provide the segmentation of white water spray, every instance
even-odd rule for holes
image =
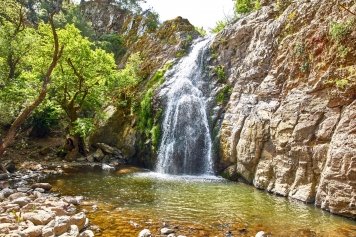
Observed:
[[[164,98],[166,102],[164,110],[164,116],[162,124],[162,138],[159,149],[158,154],[157,173],[198,175],[207,174],[213,174],[212,149],[212,144],[206,109],[206,105],[207,99],[204,95],[203,88],[210,84],[204,80],[203,69],[205,52],[210,45],[211,38],[206,38],[193,44],[191,52],[186,56],[181,59],[179,63],[172,68],[168,73],[168,78],[162,86],[159,96]]]

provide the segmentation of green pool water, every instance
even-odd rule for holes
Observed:
[[[54,186],[53,190],[59,192],[63,195],[83,195],[91,205],[97,205],[99,210],[93,211],[91,206],[82,206],[89,211],[87,215],[93,224],[99,227],[101,231],[94,234],[98,236],[137,236],[140,231],[145,228],[150,229],[154,236],[158,236],[160,230],[164,225],[174,229],[177,234],[188,236],[225,236],[229,232],[234,236],[254,236],[259,231],[263,231],[270,236],[356,236],[356,222],[324,211],[312,205],[308,205],[273,195],[246,185],[227,181],[221,178],[215,177],[169,176],[125,167],[119,170],[110,172],[103,171],[98,167],[69,168],[63,175],[50,177],[45,181],[50,183]],[[135,227],[133,223],[140,225]]]

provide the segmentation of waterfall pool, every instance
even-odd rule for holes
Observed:
[[[58,192],[62,195],[83,195],[90,205],[81,207],[89,211],[87,215],[92,223],[100,228],[100,232],[95,233],[96,236],[137,236],[142,229],[146,228],[150,230],[154,236],[159,236],[160,229],[165,225],[175,229],[176,235],[195,236],[225,236],[230,232],[234,236],[254,236],[259,231],[263,231],[271,236],[356,236],[356,222],[321,210],[313,205],[308,205],[295,201],[273,195],[246,185],[227,181],[221,178],[212,176],[178,176],[164,175],[142,170],[132,167],[124,167],[112,172],[104,171],[99,167],[86,166],[66,169],[64,174],[60,176],[51,176],[44,181],[53,184],[53,191]],[[99,210],[93,211],[91,205],[97,205]],[[135,222],[140,227],[134,227]]]

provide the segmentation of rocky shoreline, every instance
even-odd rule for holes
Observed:
[[[87,228],[90,226],[88,219],[83,211],[77,213],[77,208],[83,201],[83,197],[79,196],[74,197],[68,196],[58,197],[60,195],[48,192],[53,187],[48,183],[36,183],[28,187],[23,186],[19,187],[10,187],[9,181],[1,181],[0,184],[0,234],[9,237],[25,236],[34,237],[40,236],[44,237],[55,236],[70,236],[89,237],[94,236],[93,231]]]

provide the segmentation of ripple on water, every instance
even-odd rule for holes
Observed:
[[[102,232],[96,234],[96,236],[136,236],[144,228],[150,229],[152,233],[156,235],[165,222],[179,234],[190,236],[224,236],[228,230],[235,236],[251,236],[262,230],[277,236],[330,236],[356,236],[356,223],[348,219],[333,215],[323,211],[316,207],[266,193],[249,186],[230,182],[220,177],[210,176],[176,176],[159,174],[126,167],[124,172],[103,172],[97,168],[87,167],[68,171],[66,175],[49,177],[46,181],[51,183],[55,189],[65,195],[82,195],[100,207],[97,211],[93,212],[90,207],[85,207],[89,212],[88,216],[93,223],[101,228]],[[136,228],[130,224],[130,220],[141,226]]]

